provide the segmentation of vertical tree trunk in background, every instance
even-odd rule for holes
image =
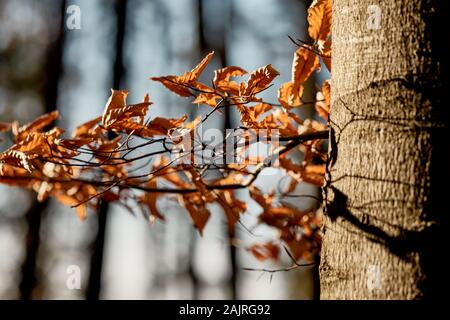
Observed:
[[[235,235],[229,233],[228,228],[229,227],[225,227],[228,233],[230,262],[231,268],[231,275],[229,281],[230,293],[230,299],[234,299],[234,300],[238,298],[237,291],[237,279],[238,270],[237,253],[236,246],[233,242]],[[217,41],[215,48],[220,58],[221,63],[221,67],[225,67],[228,65],[227,60],[226,48],[227,26],[227,19],[225,18],[222,26],[222,30],[221,35]],[[224,136],[226,136],[226,129],[233,129],[231,109],[230,106],[226,106],[222,109],[224,113],[224,117],[223,128]],[[229,17],[228,21],[232,20],[233,9],[231,1],[227,0],[222,5],[224,10],[223,15]],[[230,151],[226,150],[227,154]],[[234,231],[236,232],[236,226]]]
[[[230,1],[226,0],[219,3],[222,0],[216,0],[213,6],[210,3],[210,11],[213,7],[215,11],[219,10],[223,18],[219,22],[212,19],[204,9],[204,0],[197,0],[198,25],[199,41],[199,46],[202,58],[211,51],[215,51],[215,56],[219,57],[220,61],[219,69],[227,66],[226,44],[227,28],[226,23],[232,19],[228,19],[232,11],[232,6]],[[232,244],[234,235],[228,234],[229,246],[229,252],[231,271],[231,275],[227,284],[230,289],[230,299],[237,299],[237,272],[238,272],[236,256],[236,247]],[[222,129],[225,137],[226,129],[232,129],[232,117],[229,107],[226,106],[222,108],[223,114],[223,125]],[[194,285],[196,280],[195,276],[192,272],[194,283]],[[228,233],[228,228],[226,225],[225,227]]]
[[[107,216],[109,208],[108,202],[101,200],[100,203],[100,207],[97,212],[98,222],[97,236],[94,241],[90,264],[90,271],[88,285],[86,292],[86,298],[89,300],[99,300],[101,289],[101,281],[103,265],[104,246],[106,237],[107,221]],[[122,81],[124,77],[123,54],[123,48],[125,35],[126,17],[126,0],[116,0],[114,4],[116,13],[116,52],[113,68],[113,81],[112,85],[114,90],[119,90]],[[109,140],[115,138],[115,134],[111,131],[108,135]]]
[[[194,228],[192,228],[191,233],[190,246],[189,263],[189,267],[188,272],[190,277],[192,281],[192,293],[191,297],[193,301],[199,299],[199,280],[194,269],[195,253],[195,248],[197,240],[197,230]],[[204,56],[205,40],[204,36],[203,15],[203,0],[196,0],[196,17],[198,36],[198,48],[202,58]],[[190,113],[190,118],[193,119],[196,115],[196,111],[192,110]]]
[[[27,300],[32,299],[33,291],[36,284],[36,261],[38,253],[40,237],[39,235],[41,223],[41,218],[42,212],[48,207],[48,199],[40,203],[35,199],[25,215],[28,229],[26,236],[26,249],[25,258],[22,267],[22,277],[19,285],[20,297],[23,300]],[[48,45],[45,69],[43,86],[41,90],[44,98],[44,105],[46,113],[56,110],[58,87],[58,83],[61,75],[62,67],[62,62],[64,39],[64,29],[65,1],[59,1],[60,13],[59,22],[54,24],[58,30],[58,35],[54,41]],[[50,27],[54,26],[50,23]]]
[[[445,157],[445,150],[448,145],[448,105],[444,105],[444,93],[449,93],[448,51],[445,47],[448,37],[441,36],[450,20],[446,1],[410,0],[393,1],[387,0],[333,0],[333,53],[330,157],[327,169],[327,185],[324,191],[327,202],[321,263],[321,297],[327,299],[390,299],[443,298],[448,285],[448,275],[445,271],[443,244],[448,225],[448,206],[443,185],[448,182],[448,161]],[[373,4],[378,5],[381,13],[380,28],[376,29],[376,21],[366,21],[378,13]]]

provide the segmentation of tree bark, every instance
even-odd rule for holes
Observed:
[[[444,94],[449,92],[449,70],[447,60],[450,56],[443,33],[449,20],[448,1],[416,0],[378,0],[333,0],[333,49],[332,66],[331,129],[326,183],[324,190],[326,209],[320,271],[322,299],[396,299],[443,298],[448,286],[448,281],[442,249],[448,225],[448,215],[443,185],[448,182],[448,164],[445,160],[445,150],[448,144],[448,106],[444,105]],[[381,13],[379,29],[372,19],[375,11]],[[369,5],[377,4],[379,10]]]

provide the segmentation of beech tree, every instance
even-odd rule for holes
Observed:
[[[259,221],[276,228],[281,242],[255,243],[247,249],[259,259],[277,259],[282,248],[286,251],[294,264],[285,270],[318,263],[320,254],[321,297],[334,299],[359,298],[426,298],[442,296],[446,277],[440,249],[447,222],[443,192],[437,185],[444,180],[444,136],[448,127],[443,95],[448,87],[446,53],[438,34],[448,13],[441,1],[371,1],[315,0],[308,10],[308,32],[312,42],[291,39],[298,47],[294,52],[291,80],[278,88],[278,102],[261,99],[261,92],[273,89],[271,83],[280,73],[270,64],[249,72],[238,66],[230,66],[215,70],[210,84],[198,80],[215,53],[208,53],[197,66],[181,75],[154,76],[150,78],[182,98],[191,99],[194,105],[207,105],[211,110],[204,116],[188,120],[187,115],[177,118],[147,117],[148,108],[155,108],[148,94],[139,102],[130,105],[127,100],[128,90],[112,89],[102,115],[81,125],[70,135],[52,124],[59,116],[57,111],[46,114],[27,124],[5,123],[0,125],[0,130],[11,132],[15,143],[1,154],[0,183],[36,190],[39,202],[51,197],[74,208],[81,220],[86,218],[88,208],[98,208],[100,201],[115,202],[131,210],[141,208],[151,221],[165,218],[158,208],[158,200],[163,197],[175,200],[187,210],[194,226],[201,234],[210,216],[210,203],[222,206],[231,236],[247,206],[236,194],[236,190],[247,190],[252,198],[262,209]],[[282,199],[291,196],[299,183],[307,183],[322,187],[324,206],[318,210],[301,211]],[[240,115],[240,126],[207,140],[201,128],[213,114],[235,107]],[[330,71],[333,63],[332,77],[319,86],[315,101],[303,100],[303,85],[312,73],[321,69],[321,63]],[[267,192],[255,187],[254,182],[267,167],[277,168],[286,175],[288,183]],[[294,110],[312,103],[323,121],[300,118]],[[254,152],[256,146],[266,144],[266,152]],[[296,151],[302,151],[301,162],[291,156]]]
[[[323,248],[321,256],[321,294],[323,298],[386,299],[443,298],[448,281],[442,254],[444,235],[447,230],[448,218],[443,187],[448,178],[444,154],[447,144],[444,137],[448,137],[448,108],[445,104],[445,95],[449,88],[448,77],[448,49],[440,37],[448,20],[448,4],[444,1],[376,1],[348,1],[334,0],[333,5],[333,64],[330,124],[331,128],[329,156],[327,167],[327,182],[324,189],[327,213],[324,225]]]

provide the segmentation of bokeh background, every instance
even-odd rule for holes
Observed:
[[[264,93],[269,101],[276,102],[276,87],[289,80],[293,53],[296,48],[287,36],[307,40],[305,31],[307,0],[60,0],[0,0],[0,121],[7,122],[14,120],[25,123],[43,113],[58,109],[62,116],[58,124],[69,133],[78,124],[100,115],[112,88],[130,90],[129,102],[138,102],[148,91],[153,102],[150,113],[162,116],[179,116],[187,112],[191,118],[206,111],[208,107],[198,107],[164,89],[160,84],[149,81],[148,77],[182,73],[191,69],[210,50],[216,51],[214,59],[201,78],[208,83],[214,69],[227,65],[237,65],[249,71],[270,63],[282,74],[275,80],[275,86]],[[112,205],[104,215],[90,211],[87,221],[80,221],[73,210],[50,200],[38,204],[32,192],[0,185],[0,298],[11,299],[311,299],[317,296],[317,267],[307,267],[271,275],[263,272],[242,270],[247,267],[278,269],[292,264],[287,256],[282,256],[280,262],[260,262],[247,252],[246,246],[276,237],[273,230],[256,224],[260,208],[243,192],[240,197],[247,200],[249,208],[237,227],[236,247],[229,245],[224,218],[219,207],[211,207],[212,217],[201,238],[191,225],[187,212],[172,201],[160,201],[158,204],[167,221],[150,224],[141,214],[132,214],[121,207]],[[217,128],[234,127],[240,118],[231,111],[210,120],[210,126]],[[68,268],[72,264],[80,267],[82,284],[80,289],[71,290],[66,286]],[[81,28],[72,30],[66,26],[69,5],[77,5],[81,14]],[[274,186],[273,175],[259,177],[256,183],[265,190]],[[313,98],[316,83],[328,75],[323,71],[309,83],[306,94]],[[11,137],[3,133],[0,150],[4,150],[11,142]],[[318,189],[302,184],[302,193],[319,194]],[[292,199],[298,207],[318,205]],[[314,118],[313,110],[306,107],[303,114]]]

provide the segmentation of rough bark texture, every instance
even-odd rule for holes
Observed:
[[[448,283],[443,250],[444,234],[448,227],[448,206],[444,187],[448,182],[448,159],[445,155],[445,149],[448,145],[448,109],[443,94],[449,94],[447,36],[441,37],[449,22],[447,1],[407,0],[333,0],[333,38],[331,130],[327,171],[327,183],[324,189],[326,206],[321,267],[321,299],[395,299],[444,298]],[[369,5],[377,4],[381,10],[380,29],[368,29]]]

